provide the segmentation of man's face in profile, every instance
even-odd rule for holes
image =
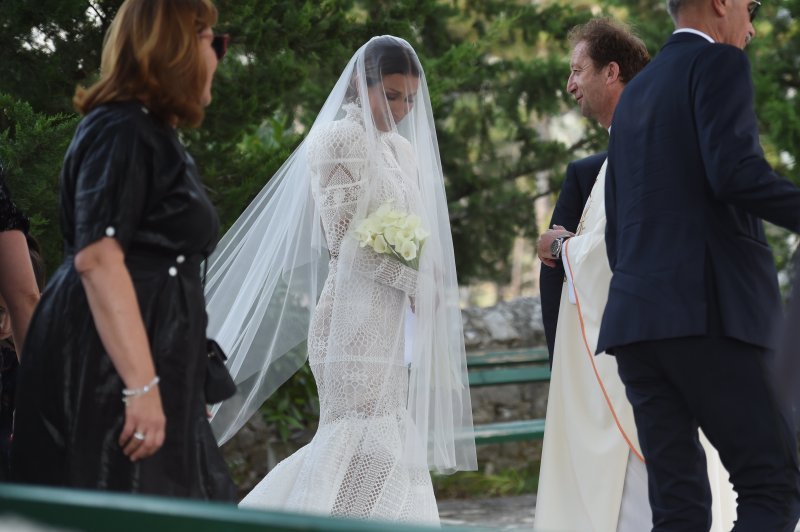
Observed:
[[[605,99],[606,87],[606,68],[596,68],[588,53],[586,42],[580,41],[573,49],[570,66],[571,70],[567,85],[567,91],[572,94],[579,106],[583,117],[598,120],[601,115]]]

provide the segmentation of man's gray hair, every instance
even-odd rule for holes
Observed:
[[[679,11],[693,0],[667,0],[666,2],[668,11],[673,20],[677,22],[677,16]]]

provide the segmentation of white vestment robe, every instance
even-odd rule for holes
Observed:
[[[544,531],[640,532],[649,529],[652,520],[649,506],[645,470],[631,407],[618,374],[615,356],[594,354],[611,277],[604,240],[606,223],[604,200],[606,162],[602,167],[583,212],[576,235],[565,242],[562,257],[571,286],[565,283],[560,305],[549,394],[534,529]],[[701,433],[700,437],[706,453],[713,500],[713,532],[729,531],[735,518],[735,496],[718,454]]]

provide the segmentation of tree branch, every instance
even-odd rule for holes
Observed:
[[[90,1],[88,2],[90,7],[101,21],[103,26],[105,27],[106,25],[107,20],[107,16],[100,10],[98,8],[95,3],[95,2]]]

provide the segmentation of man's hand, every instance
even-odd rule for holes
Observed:
[[[537,245],[537,254],[542,263],[550,267],[556,267],[556,258],[551,255],[551,244],[556,238],[564,236],[572,237],[575,234],[566,230],[563,226],[557,225],[553,225],[553,228],[548,230],[540,236]]]

